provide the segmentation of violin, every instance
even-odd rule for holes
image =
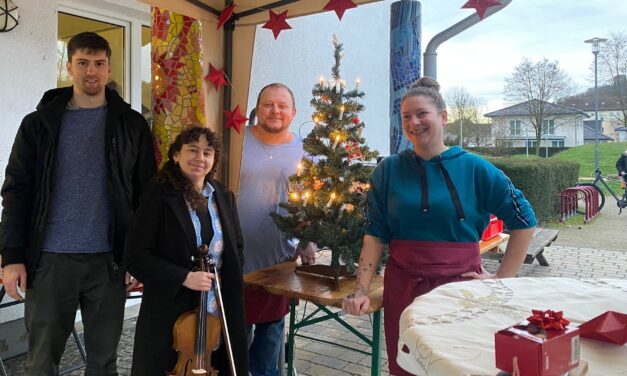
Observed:
[[[218,376],[218,371],[211,366],[211,355],[219,340],[222,326],[220,321],[226,322],[223,317],[222,301],[218,283],[216,283],[217,300],[221,314],[220,320],[208,312],[208,291],[202,291],[200,295],[200,303],[197,309],[183,313],[176,321],[173,328],[174,343],[173,347],[178,353],[178,359],[175,367],[167,376],[193,376],[197,375]],[[211,266],[214,270],[215,278],[214,282],[218,282],[217,268],[209,260],[207,245],[200,245],[199,271],[207,272]],[[230,363],[233,363],[231,349],[227,331],[225,337]],[[236,375],[234,364],[231,369],[233,375]]]

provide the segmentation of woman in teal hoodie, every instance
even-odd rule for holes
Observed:
[[[401,108],[403,133],[414,147],[382,160],[371,176],[371,189],[368,194],[368,221],[361,254],[355,292],[344,300],[343,308],[347,313],[358,315],[365,313],[370,303],[367,293],[384,248],[388,245],[389,255],[384,276],[385,331],[390,374],[395,375],[410,375],[396,363],[400,314],[417,297],[444,283],[474,279],[515,277],[522,264],[536,224],[535,215],[529,203],[504,173],[485,160],[458,147],[447,147],[444,143],[443,133],[447,118],[446,106],[439,92],[439,83],[428,77],[423,77],[412,86],[402,99]],[[503,220],[511,234],[503,261],[495,275],[487,273],[482,267],[479,249],[481,234],[488,224],[491,213]]]

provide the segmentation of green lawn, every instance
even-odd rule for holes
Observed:
[[[580,164],[579,176],[583,178],[590,178],[594,177],[594,161],[595,149],[594,144],[589,144],[576,147],[570,149],[555,155],[552,158],[576,161]],[[599,165],[603,175],[617,175],[615,164],[621,153],[627,150],[627,142],[614,142],[610,143],[599,143]]]

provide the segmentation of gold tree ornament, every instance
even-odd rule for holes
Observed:
[[[19,20],[18,10],[17,12],[18,7],[10,0],[0,0],[0,32],[7,32],[13,30],[19,23],[18,18]]]

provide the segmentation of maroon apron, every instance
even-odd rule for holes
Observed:
[[[276,321],[284,317],[290,310],[289,299],[285,297],[269,293],[263,290],[248,287],[244,287],[244,296],[246,316],[246,324],[248,325],[264,323]]]
[[[479,244],[475,242],[449,242],[427,241],[393,240],[389,247],[389,255],[384,274],[384,292],[383,296],[384,316],[384,324],[390,374],[401,376],[411,374],[402,369],[396,362],[399,336],[399,324],[401,313],[416,297],[427,293],[436,287],[446,283],[467,280],[459,275],[468,272],[482,273]]]

